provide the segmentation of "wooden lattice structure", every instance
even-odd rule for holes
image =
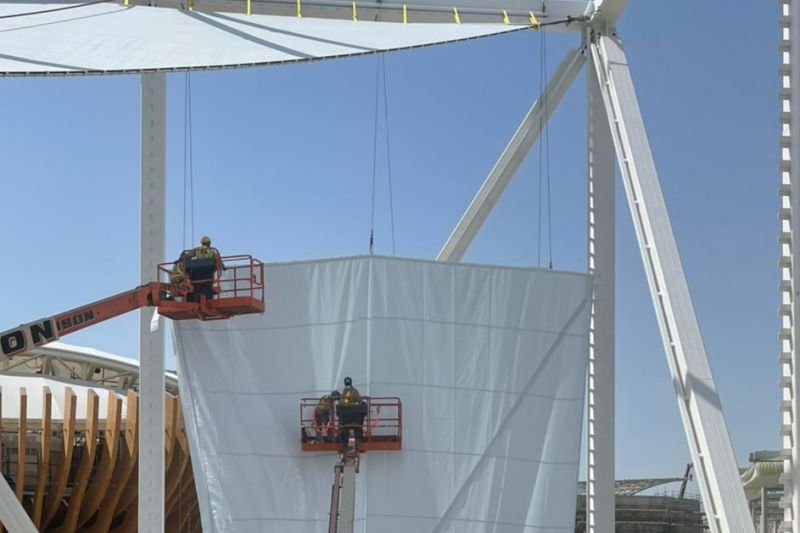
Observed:
[[[0,428],[2,435],[0,469],[35,524],[42,531],[137,532],[137,479],[139,418],[138,413],[138,394],[131,388],[124,394],[103,390],[101,395],[93,388],[67,386],[63,388],[63,408],[57,419],[54,415],[54,395],[48,385],[41,386],[41,378],[30,378],[31,387],[18,387],[18,418],[8,418],[6,409]],[[186,431],[177,395],[166,393],[165,451],[166,455],[165,504],[165,530],[169,532],[200,532],[201,527]],[[78,400],[74,389],[85,395],[85,417],[76,416]],[[28,409],[34,388],[43,402],[34,409]],[[106,398],[105,418],[100,416],[101,396]],[[10,391],[0,391],[0,402],[8,401]],[[28,417],[34,410],[37,418]]]

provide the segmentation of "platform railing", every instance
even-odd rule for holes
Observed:
[[[219,299],[247,297],[263,301],[265,296],[264,273],[263,262],[248,255],[221,256],[222,271],[216,272],[212,281],[215,297]],[[166,262],[158,265],[157,270],[158,280],[163,283],[165,287],[169,287],[176,301],[183,301],[188,293],[196,291],[198,286],[208,282],[208,280],[192,280],[187,278],[183,281],[175,283],[171,277],[176,262]],[[189,287],[193,287],[193,291],[189,291]]]
[[[379,449],[399,449],[402,438],[402,401],[396,397],[374,397],[362,396],[361,401],[367,406],[366,415],[360,428],[363,436],[360,442],[368,448]],[[359,428],[340,425],[335,413],[335,404],[329,408],[329,422],[321,427],[315,419],[315,411],[320,402],[320,398],[303,398],[300,403],[300,418],[301,442],[305,450],[326,449],[330,446],[314,446],[339,443],[344,437],[343,430]]]

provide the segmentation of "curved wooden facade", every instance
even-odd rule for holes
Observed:
[[[0,412],[2,416],[0,423],[0,469],[39,531],[68,532],[137,532],[138,462],[138,393],[132,388],[125,391],[102,387],[90,381],[60,379],[35,373],[0,377]],[[166,460],[165,499],[165,532],[198,532],[202,531],[186,432],[178,396],[167,392],[165,438]]]

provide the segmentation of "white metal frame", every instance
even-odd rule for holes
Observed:
[[[800,408],[797,392],[800,388],[800,374],[796,370],[800,355],[798,351],[800,304],[797,270],[800,263],[800,248],[794,236],[800,235],[800,219],[795,211],[800,205],[800,168],[792,162],[800,153],[800,123],[793,112],[800,104],[800,91],[795,90],[800,84],[800,69],[793,68],[794,59],[800,56],[800,37],[796,34],[800,27],[800,2],[796,0],[780,0],[781,12],[779,25],[781,32],[781,87],[779,95],[781,104],[780,171],[780,201],[779,218],[781,226],[780,239],[781,253],[779,262],[781,273],[780,289],[781,299],[780,314],[781,320],[780,339],[781,345],[780,362],[782,373],[780,384],[782,390],[780,435],[783,449],[784,473],[781,477],[784,487],[784,494],[781,504],[784,509],[784,520],[781,531],[798,533],[800,529],[800,449],[797,442],[800,437],[800,423],[797,418]]]
[[[596,280],[592,318],[587,414],[589,422],[587,516],[591,532],[613,532],[614,426],[614,193],[612,143],[621,172],[659,323],[681,413],[712,532],[753,532],[752,524],[670,224],[623,50],[614,32],[617,19],[629,0],[596,0],[586,3],[569,0],[548,0],[549,16],[592,15],[592,22],[559,28],[573,31],[588,29],[591,70],[589,74],[588,261]],[[799,388],[797,330],[798,301],[794,270],[800,263],[800,247],[792,245],[799,218],[790,216],[800,197],[800,185],[788,154],[800,152],[798,122],[791,117],[791,109],[800,106],[800,93],[789,91],[800,82],[800,72],[791,72],[790,55],[800,55],[800,40],[792,35],[800,25],[800,0],[781,0],[783,37],[782,193],[782,339],[784,442],[785,451],[786,521],[783,529],[800,532],[796,522],[800,519],[800,452],[797,445],[800,425],[794,414],[800,411],[796,392]],[[152,310],[143,310],[140,317],[141,413],[139,484],[139,530],[158,533],[164,529],[164,332],[150,330]],[[142,73],[141,155],[141,282],[152,281],[156,264],[164,259],[165,217],[165,129],[166,89],[164,73]],[[547,106],[535,103],[436,259],[446,261],[459,261],[586,59],[573,51],[563,61],[546,90]],[[500,17],[495,7],[481,8],[490,2],[424,0],[419,11],[432,21],[449,21],[454,6],[476,21],[491,21]],[[7,498],[7,487],[0,483],[0,519],[6,521],[23,509]],[[366,3],[363,13],[403,12],[402,4]],[[512,0],[505,15],[524,18],[531,4],[528,0]],[[343,2],[340,11],[329,16],[350,16],[350,5]],[[196,8],[213,6],[217,0],[198,0]],[[287,9],[294,9],[296,1],[286,0]]]
[[[754,528],[745,497],[723,414],[692,303],[638,104],[624,51],[617,37],[596,35],[589,46],[607,113],[625,189],[671,373],[687,439],[710,528],[712,533],[739,532],[753,532]]]
[[[139,468],[138,531],[149,533],[162,533],[164,529],[165,461],[164,436],[165,418],[165,353],[163,329],[151,330],[151,323],[155,309],[143,308],[140,312],[140,404]],[[155,281],[157,263],[164,262],[165,248],[165,147],[166,82],[164,73],[147,73],[141,75],[141,237],[140,279],[142,284]]]
[[[599,4],[593,23],[587,25],[587,45],[591,56],[588,93],[589,99],[589,268],[597,277],[593,305],[587,408],[589,441],[588,452],[587,523],[589,532],[612,533],[614,528],[614,441],[613,437],[614,417],[614,298],[614,221],[613,186],[609,140],[613,143],[650,289],[689,447],[712,533],[754,533],[754,527],[742,486],[719,399],[693,307],[624,51],[614,29],[616,19],[628,0],[607,0]],[[531,146],[521,141],[524,121],[436,258],[445,261],[459,261]],[[552,99],[546,116],[554,111],[558,100]],[[563,82],[564,72],[557,72],[553,81]],[[608,127],[599,127],[603,116]],[[569,85],[559,87],[563,95]]]
[[[543,92],[530,109],[450,236],[436,257],[436,261],[459,262],[475,236],[509,183],[569,87],[585,63],[585,56],[577,50],[569,50],[545,88]]]
[[[594,275],[594,288],[590,324],[590,343],[587,385],[587,448],[586,452],[587,480],[586,524],[590,532],[613,532],[615,525],[615,196],[616,156],[593,59],[589,58],[590,66],[587,73],[587,124],[588,204],[587,209],[588,271]]]

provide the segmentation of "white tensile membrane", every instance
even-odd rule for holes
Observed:
[[[588,275],[555,271],[468,265],[371,256],[268,265],[265,276],[267,289],[266,313],[216,322],[174,322],[184,413],[188,428],[204,531],[319,533],[326,530],[336,454],[300,451],[300,398],[320,396],[342,386],[343,377],[350,375],[363,395],[401,397],[403,404],[403,450],[387,452],[373,451],[363,455],[357,480],[356,531],[363,533],[490,532],[550,532],[573,531],[588,344],[591,279]]]
[[[203,12],[144,6],[126,7],[112,3],[89,5],[73,9],[8,18],[13,15],[61,8],[69,4],[17,3],[0,2],[0,75],[43,75],[125,73],[158,70],[228,68],[341,57],[469,39],[517,30],[526,26],[503,24],[500,15],[494,24],[454,24],[398,23],[307,18],[255,14]]]

